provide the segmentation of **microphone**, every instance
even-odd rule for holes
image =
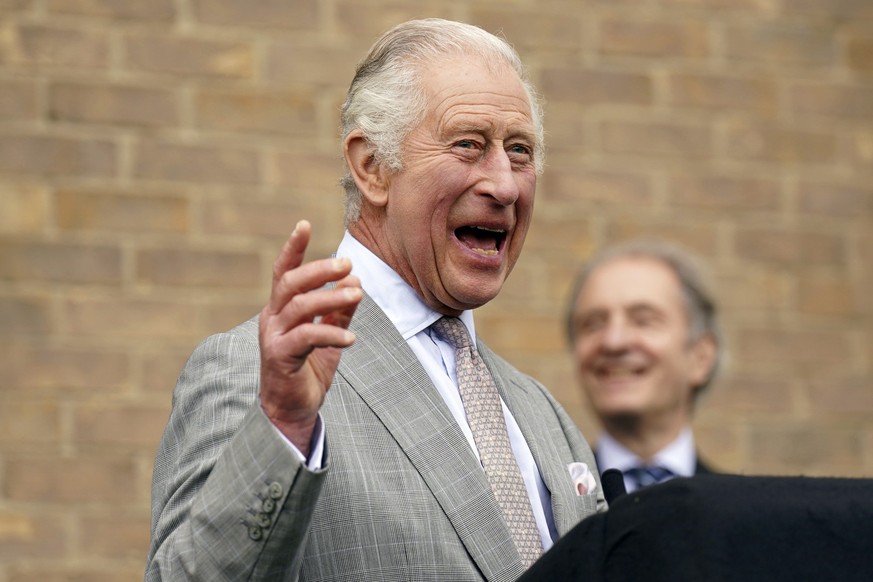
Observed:
[[[612,502],[627,493],[625,486],[623,472],[615,468],[611,468],[604,471],[601,475],[601,482],[606,500],[608,504],[612,504]]]

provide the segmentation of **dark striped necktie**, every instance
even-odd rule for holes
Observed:
[[[636,488],[641,488],[663,482],[675,477],[674,473],[668,469],[660,466],[639,466],[625,470],[624,473],[636,486]]]

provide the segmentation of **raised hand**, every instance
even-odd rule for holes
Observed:
[[[286,242],[274,264],[270,300],[261,312],[259,322],[259,340],[261,355],[260,400],[265,414],[302,453],[308,457],[311,439],[318,413],[340,360],[341,349],[354,343],[355,336],[347,328],[363,295],[359,279],[351,275],[351,262],[346,258],[332,258],[303,263],[304,253],[311,237],[311,225],[305,220],[299,222]],[[324,287],[331,282],[337,282],[334,288]]]

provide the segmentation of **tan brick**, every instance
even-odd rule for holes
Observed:
[[[342,190],[339,186],[339,181],[345,172],[345,167],[341,157],[339,148],[327,154],[283,151],[277,152],[270,160],[271,174],[276,185],[290,187],[288,197],[296,202],[298,198],[306,198],[312,193],[319,193],[317,197],[333,196],[337,204],[341,205],[344,196]]]
[[[733,59],[743,60],[760,61],[775,65],[785,64],[808,65],[827,65],[836,61],[836,46],[833,37],[826,28],[804,23],[773,22],[744,26],[727,26],[724,36],[726,56]]]
[[[297,221],[304,218],[315,224],[322,213],[313,197],[289,197],[289,202],[267,202],[234,200],[213,200],[204,209],[203,223],[205,232],[210,233],[227,235],[287,238]]]
[[[582,48],[584,16],[561,8],[551,8],[541,5],[512,10],[508,5],[498,5],[493,9],[473,4],[469,21],[495,34],[502,35],[511,40],[512,44],[521,52],[533,49],[574,51]]]
[[[51,306],[47,298],[37,297],[0,297],[0,329],[5,334],[17,337],[36,334],[45,334],[51,330]]]
[[[873,37],[855,37],[848,40],[846,58],[849,67],[855,71],[868,72],[873,71]]]
[[[704,22],[679,22],[632,20],[627,18],[607,17],[600,24],[598,32],[599,43],[598,48],[601,53],[612,55],[659,57],[681,57],[690,58],[707,56],[711,49],[710,31]]]
[[[26,514],[0,511],[0,543],[0,548],[14,541],[33,541],[36,536],[36,528],[32,520]]]
[[[10,565],[15,560],[38,558],[45,558],[57,560],[65,555],[68,548],[65,529],[59,526],[58,520],[53,515],[30,511],[26,512],[7,510],[0,510],[0,561]]]
[[[449,18],[457,18],[454,7],[440,0],[417,0],[413,3],[406,0],[386,0],[379,3],[380,10],[373,10],[371,5],[355,0],[336,0],[335,5],[335,25],[343,34],[365,44],[371,42],[380,34],[399,23],[410,19],[419,18],[424,14],[434,17]],[[360,51],[366,51],[367,46],[361,46]],[[470,20],[466,20],[474,24],[479,24]]]
[[[737,178],[725,176],[709,175],[678,174],[670,177],[667,189],[671,207],[688,207],[721,210],[756,211],[777,211],[780,206],[780,185],[773,180],[750,178]]]
[[[824,433],[820,428],[805,426],[777,426],[754,426],[750,432],[750,440],[754,444],[750,451],[749,470],[754,473],[821,476],[861,476],[863,469],[857,462],[863,452],[863,434],[849,427],[839,427],[829,426]]]
[[[549,170],[545,173],[544,178],[554,168],[560,167],[550,161],[553,156],[566,156],[572,160],[571,166],[575,164],[580,157],[592,150],[594,145],[595,123],[587,118],[587,109],[568,102],[554,102],[547,101],[545,115],[546,143],[548,150],[546,163]]]
[[[185,145],[176,143],[144,141],[135,149],[134,174],[137,178],[157,180],[234,184],[257,183],[259,178],[258,155],[252,150],[227,147]]]
[[[847,139],[845,156],[848,162],[859,168],[869,167],[873,166],[873,130],[867,131],[860,129],[855,134]]]
[[[121,20],[131,20],[151,22],[171,22],[176,15],[176,9],[172,0],[151,0],[147,2],[133,0],[48,0],[48,9],[50,13],[66,14],[109,18]]]
[[[2,134],[0,138],[0,172],[54,176],[110,177],[115,174],[118,162],[117,146],[112,142],[102,139],[85,138],[81,139],[35,135],[21,135]]]
[[[747,259],[798,264],[809,263],[817,263],[835,265],[844,264],[846,260],[844,244],[840,237],[828,234],[793,231],[750,229],[738,229],[735,242],[736,252],[739,257]]]
[[[836,374],[830,377],[816,379],[810,383],[809,391],[811,404],[817,414],[825,413],[869,417],[873,412],[873,383],[869,377],[841,377]]]
[[[296,86],[304,86],[311,85],[332,87],[345,92],[353,75],[358,61],[363,54],[359,51],[351,48],[331,45],[319,46],[310,46],[288,41],[278,41],[269,45],[266,60],[265,74],[268,82],[275,83],[292,83]]]
[[[197,323],[196,308],[192,305],[160,301],[140,300],[132,300],[121,298],[103,299],[82,299],[68,299],[61,307],[67,325],[71,334],[100,335],[118,338],[133,338],[154,340],[199,337],[200,333]]]
[[[126,67],[137,70],[177,75],[192,76],[248,79],[253,78],[255,71],[255,59],[253,45],[241,42],[216,41],[156,34],[154,35],[130,35],[125,42]]]
[[[798,288],[798,306],[801,312],[817,315],[850,315],[859,311],[860,298],[856,296],[855,288],[852,282],[844,277],[829,275],[807,275],[800,278]]]
[[[5,119],[21,121],[26,120],[36,120],[40,114],[37,97],[37,87],[35,81],[29,80],[1,79],[0,84],[0,119]]]
[[[822,163],[834,161],[837,145],[834,135],[820,131],[796,129],[788,127],[758,124],[731,127],[727,132],[727,152],[731,157],[743,160],[787,162],[792,163]]]
[[[209,286],[219,288],[248,288],[257,287],[261,282],[261,276],[263,272],[259,255],[255,253],[162,249],[140,250],[136,256],[136,275],[138,282],[153,285],[196,286]]]
[[[6,447],[10,445],[21,446],[19,445],[54,443],[59,442],[61,422],[59,406],[57,402],[26,400],[18,400],[4,397],[0,397],[0,447]]]
[[[301,137],[315,137],[317,128],[316,102],[313,95],[305,92],[283,92],[272,90],[264,92],[242,91],[225,91],[203,90],[196,95],[196,106],[197,127],[212,130],[271,133]]]
[[[754,310],[765,313],[793,308],[793,288],[787,276],[775,270],[765,267],[754,268],[744,261],[740,273],[721,274],[717,279],[715,287],[718,292],[719,304],[726,310]]]
[[[746,363],[765,363],[771,366],[777,365],[794,364],[799,372],[801,366],[810,367],[838,364],[845,365],[850,349],[849,335],[839,331],[831,331],[756,329],[740,329],[733,349],[736,360]]]
[[[866,185],[857,185],[833,183],[807,183],[799,185],[799,206],[802,211],[816,214],[820,214],[842,218],[857,218],[873,216],[873,189]]]
[[[823,3],[819,0],[792,0],[791,6],[791,10],[799,14],[810,14],[825,15],[833,17],[867,19],[873,18],[873,6],[866,0],[833,0]]]
[[[659,0],[659,4],[671,7],[683,8],[692,7],[700,9],[731,9],[741,11],[757,10],[766,13],[770,13],[773,8],[772,0]]]
[[[798,82],[791,85],[788,91],[789,95],[790,111],[799,117],[804,118],[810,115],[819,115],[828,117],[873,119],[873,86],[850,85],[830,83],[802,83]]]
[[[639,154],[687,159],[698,159],[711,157],[713,147],[713,136],[711,130],[702,126],[682,125],[670,123],[609,121],[603,123],[601,127],[603,148],[607,153]]]
[[[190,230],[191,215],[190,204],[186,198],[180,196],[164,195],[129,195],[125,193],[106,192],[74,189],[66,190],[57,191],[56,199],[57,224],[62,230],[95,232],[99,231],[132,233],[139,232],[174,233],[184,233]]]
[[[96,405],[81,405],[74,411],[73,426],[73,442],[77,444],[101,446],[105,448],[124,447],[135,447],[148,449],[150,453],[159,440],[163,429],[167,422],[169,411],[169,401],[166,406],[160,408],[146,407],[140,404]]]
[[[609,71],[602,71],[569,67],[547,67],[540,74],[539,89],[550,103],[557,101],[567,101],[586,106],[604,104],[620,104],[651,105],[653,101],[653,85],[651,77],[644,74]]]
[[[23,10],[27,8],[32,8],[33,4],[32,0],[0,0],[0,9],[10,12]]]
[[[0,344],[0,366],[4,371],[3,387],[7,390],[15,390],[24,393],[32,393],[38,391],[55,391],[67,393],[72,390],[87,390],[91,393],[113,391],[117,390],[127,382],[130,375],[130,366],[127,358],[124,354],[104,349],[100,350],[70,349],[59,348],[46,345],[27,346],[19,343],[12,345]]]
[[[539,260],[545,260],[545,255],[554,254],[558,252],[571,252],[580,256],[588,254],[591,249],[591,236],[589,224],[583,219],[577,217],[553,218],[546,218],[541,215],[534,218],[525,243],[525,252],[522,256],[522,261],[532,265],[539,263]],[[512,278],[524,278],[514,274]],[[518,298],[523,299],[524,295]]]
[[[264,0],[254,3],[243,0],[192,0],[192,11],[197,21],[209,24],[230,25],[237,27],[258,27],[293,29],[309,31],[318,27],[318,0],[298,0],[291,2],[280,0]]]
[[[22,24],[12,30],[7,38],[8,44],[0,41],[0,63],[95,69],[106,69],[109,65],[109,40],[108,31],[76,30],[35,25]]]
[[[616,172],[592,170],[566,164],[557,169],[545,173],[538,188],[538,194],[541,200],[552,202],[571,202],[585,204],[592,203],[609,206],[643,206],[651,203],[652,197],[651,187],[644,176],[630,172]]]
[[[702,396],[701,405],[712,410],[717,410],[721,414],[734,414],[746,417],[760,417],[767,418],[774,414],[787,417],[797,409],[797,400],[792,383],[784,378],[753,375],[735,374],[713,386],[711,390]]]
[[[214,333],[224,331],[232,328],[260,313],[267,301],[269,290],[265,285],[264,291],[260,294],[263,298],[254,299],[248,303],[235,303],[210,305],[203,308],[204,313],[203,318],[207,323],[207,333]]]
[[[517,314],[514,318],[508,319],[500,317],[488,318],[490,317],[477,318],[477,334],[481,323],[482,337],[489,337],[489,343],[499,354],[504,350],[513,350],[549,353],[564,350],[566,344],[561,326],[550,320],[545,319],[537,315],[526,316]]]
[[[191,352],[191,347],[172,352],[164,352],[144,355],[142,366],[142,388],[148,392],[167,395],[165,402],[169,402],[169,398],[176,383],[181,371]]]
[[[115,124],[153,127],[172,126],[178,123],[178,108],[173,90],[126,85],[98,85],[75,83],[59,83],[50,87],[49,100],[49,114],[51,118],[62,121]]]
[[[37,567],[29,566],[11,567],[8,582],[107,582],[134,581],[142,578],[142,567],[136,567],[129,564],[105,563],[101,565],[80,565],[74,563],[61,568],[41,565]]]
[[[740,431],[731,425],[725,426],[725,422],[707,422],[701,419],[706,413],[707,407],[699,412],[693,427],[696,446],[705,462],[715,470],[719,472],[727,472],[742,473],[743,464]]]
[[[150,520],[146,517],[112,515],[103,517],[84,518],[81,524],[83,545],[82,550],[86,557],[100,559],[131,558],[141,558],[148,553],[149,540]]]
[[[7,459],[4,475],[6,498],[13,501],[60,503],[78,502],[129,503],[136,488],[136,468],[132,460],[120,460],[80,457],[76,458],[49,458]]]
[[[656,238],[682,245],[706,257],[715,255],[717,247],[717,235],[714,229],[707,225],[700,223],[690,224],[682,222],[678,223],[648,223],[638,220],[627,220],[620,222],[610,222],[606,227],[606,243],[615,243],[632,238]]]
[[[45,189],[35,184],[23,183],[0,183],[0,190],[3,194],[0,198],[0,234],[23,234],[40,232],[48,223],[49,208],[47,195]]]
[[[39,242],[19,242],[11,241],[0,245],[0,279],[22,281],[43,281],[74,284],[116,285],[120,283],[122,274],[120,249],[108,246],[77,244],[59,244]]]
[[[769,114],[776,111],[777,103],[776,83],[771,80],[752,78],[740,78],[709,74],[675,73],[668,76],[668,103],[680,107],[695,107],[711,109],[729,109],[745,110]]]

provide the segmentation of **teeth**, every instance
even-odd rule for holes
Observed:
[[[619,377],[627,377],[635,375],[633,371],[624,369],[614,369],[605,371],[604,376],[612,378]]]
[[[506,231],[503,229],[494,229],[482,226],[475,226],[471,228],[474,228],[485,231],[497,233],[503,233]]]
[[[480,254],[488,256],[496,256],[498,253],[498,251],[491,249],[473,248],[472,250]]]

